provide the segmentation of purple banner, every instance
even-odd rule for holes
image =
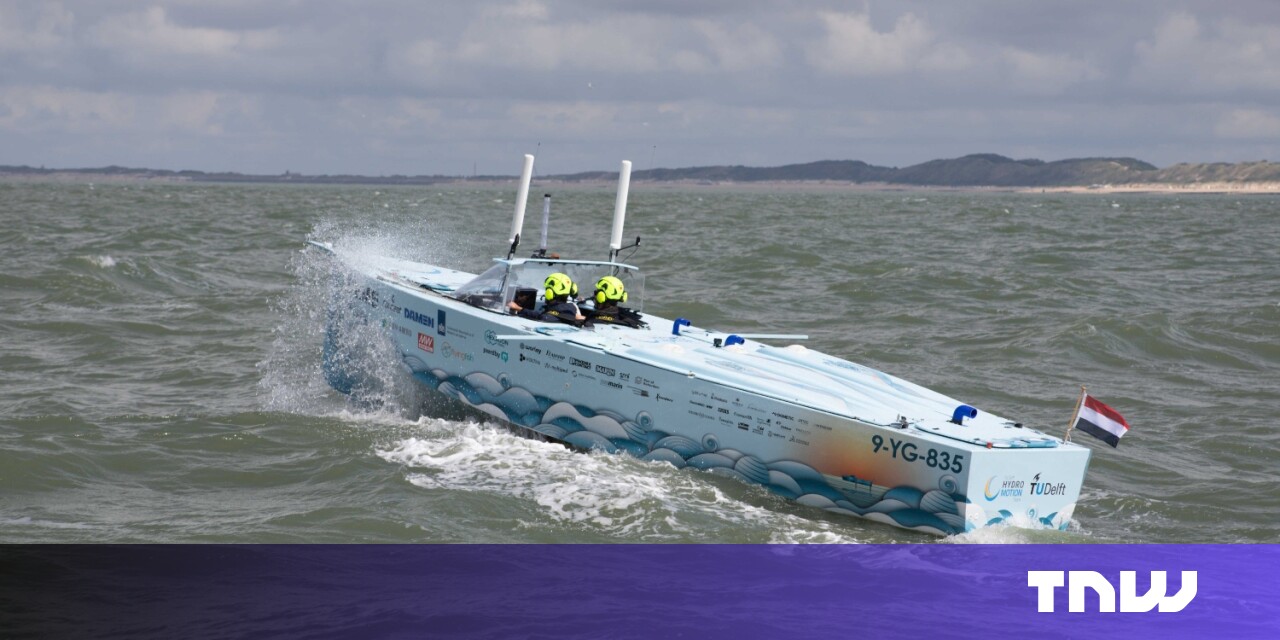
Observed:
[[[1034,637],[1276,638],[1280,633],[1280,546],[1117,545],[615,546],[143,546],[0,546],[0,627],[5,637],[243,637],[247,635],[342,638],[446,636],[474,637],[711,638],[788,637]]]

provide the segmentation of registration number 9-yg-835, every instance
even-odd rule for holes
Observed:
[[[964,454],[953,454],[947,451],[930,448],[923,451],[914,443],[901,441],[893,437],[886,438],[878,434],[872,437],[873,454],[883,452],[895,459],[901,459],[910,463],[921,463],[929,467],[958,473],[964,469]]]

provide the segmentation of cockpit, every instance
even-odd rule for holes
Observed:
[[[643,308],[644,278],[637,267],[615,262],[568,260],[546,258],[529,258],[525,259],[496,259],[493,266],[453,292],[453,297],[470,305],[500,313],[508,313],[508,303],[515,302],[525,309],[540,307],[544,301],[543,284],[548,275],[558,272],[568,275],[579,288],[578,298],[588,310],[594,304],[592,296],[595,283],[602,277],[611,275],[621,279],[628,295],[626,307],[639,311]]]

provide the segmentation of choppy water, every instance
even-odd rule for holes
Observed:
[[[0,542],[932,542],[933,538],[805,508],[730,480],[620,456],[576,454],[431,406],[393,363],[378,366],[383,395],[357,407],[327,388],[318,373],[325,284],[318,264],[300,250],[306,237],[477,271],[503,247],[515,186],[497,189],[1,183],[0,211]],[[810,333],[809,346],[887,371],[1057,434],[1065,428],[1080,383],[1124,413],[1134,428],[1117,451],[1098,443],[1072,531],[987,530],[958,538],[963,542],[1280,542],[1280,199],[1274,197],[1089,195],[673,189],[636,184],[626,235],[646,238],[632,261],[648,270],[647,310],[730,331]],[[614,196],[610,188],[559,191],[554,209],[553,248],[604,255]],[[526,228],[535,237],[536,204]]]

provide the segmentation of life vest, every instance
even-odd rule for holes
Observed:
[[[576,319],[580,312],[578,306],[572,302],[566,301],[549,305],[543,310],[539,319],[546,321],[558,321],[571,324],[577,326],[581,323]]]
[[[634,328],[642,328],[647,326],[638,312],[627,308],[615,306],[594,310],[589,318],[588,322],[598,322],[608,324],[613,324],[626,326]]]

